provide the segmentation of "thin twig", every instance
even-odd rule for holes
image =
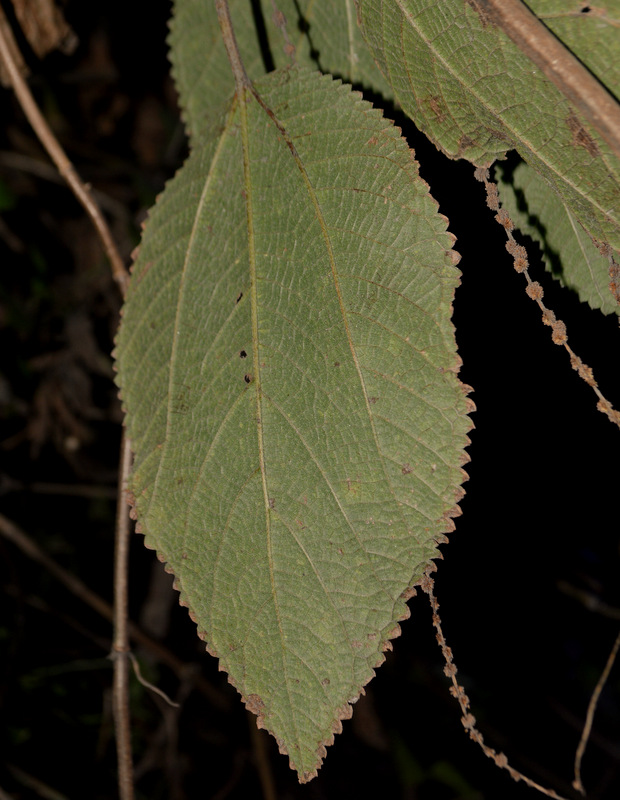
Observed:
[[[248,724],[250,729],[250,734],[255,763],[258,773],[262,791],[263,800],[277,800],[277,796],[275,785],[268,754],[265,745],[265,733],[257,727],[257,717],[252,712],[247,711]]]
[[[620,620],[620,608],[614,607],[609,605],[600,599],[597,595],[572,585],[566,581],[558,581],[557,588],[565,594],[574,598],[580,602],[587,610],[615,620]]]
[[[43,800],[68,800],[67,796],[42,781],[35,776],[12,764],[8,763],[6,766],[8,770],[19,783],[37,794],[35,795]]]
[[[611,671],[620,647],[620,632],[615,641],[603,671],[597,683],[589,703],[584,727],[580,741],[576,752],[574,769],[575,777],[573,783],[573,787],[578,791],[585,796],[586,792],[581,779],[581,764],[592,728],[592,723],[600,695]]]
[[[55,577],[73,594],[78,597],[105,618],[112,620],[112,607],[91,590],[78,578],[58,564],[50,557],[18,526],[6,517],[0,513],[0,534],[17,546],[27,556],[44,567],[47,571]]]
[[[452,651],[446,642],[442,629],[439,613],[439,605],[433,592],[434,582],[429,574],[436,568],[433,564],[427,571],[421,582],[421,588],[428,594],[433,616],[433,624],[436,630],[436,637],[446,663],[444,670],[445,675],[450,678],[452,685],[450,692],[457,700],[461,708],[462,714],[462,723],[470,738],[479,745],[485,755],[492,760],[499,767],[507,771],[516,782],[522,781],[543,794],[556,800],[564,800],[554,790],[543,787],[514,768],[509,764],[506,755],[491,748],[484,742],[483,737],[476,727],[476,720],[470,709],[470,701],[461,685],[457,681],[457,669],[454,663]]]
[[[23,553],[42,566],[64,585],[66,589],[109,622],[113,622],[113,607],[90,589],[78,578],[61,566],[38,546],[26,532],[0,513],[0,534],[17,546]],[[130,621],[128,627],[131,638],[174,672],[181,681],[185,681],[194,669],[194,665],[183,662],[169,650],[146,634],[134,623]],[[230,706],[223,696],[200,675],[194,675],[191,682],[216,709],[227,711]]]
[[[9,151],[0,151],[0,165],[6,169],[22,172],[52,183],[65,186],[66,181],[56,168],[47,161],[20,153]],[[127,209],[125,205],[104,192],[91,188],[91,195],[101,209],[120,220],[126,221],[129,217]]]
[[[114,638],[112,652],[114,663],[113,704],[119,774],[119,788],[121,800],[133,800],[134,795],[129,704],[129,656],[128,613],[128,570],[130,519],[127,498],[127,483],[132,461],[130,442],[127,436],[123,432],[119,477],[119,486],[116,525],[114,571]]]
[[[471,4],[486,20],[490,20],[503,30],[518,47],[535,63],[560,91],[581,113],[607,143],[616,156],[620,158],[620,107],[617,101],[587,68],[583,65],[521,0],[471,0]]]
[[[134,673],[139,683],[160,697],[169,705],[174,708],[179,708],[180,704],[174,701],[162,690],[144,678],[141,672],[138,661],[132,652],[128,652],[128,655],[133,667]]]
[[[96,229],[112,267],[112,272],[123,296],[126,292],[129,276],[106,221],[93,197],[89,186],[83,183],[74,167],[56,138],[36,103],[25,80],[20,72],[11,49],[0,26],[0,57],[9,76],[17,98],[25,114],[43,146],[91,219]]]

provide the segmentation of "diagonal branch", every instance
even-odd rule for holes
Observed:
[[[25,555],[40,565],[58,580],[71,593],[108,621],[113,621],[113,609],[110,604],[93,591],[75,575],[65,569],[40,548],[26,532],[5,516],[0,513],[0,534],[15,545]],[[162,644],[153,639],[134,623],[129,620],[128,627],[129,634],[136,644],[141,646],[162,663],[169,667],[181,681],[191,674],[192,685],[210,702],[213,707],[221,711],[227,711],[229,705],[226,698],[199,674],[193,674],[195,665],[184,662]]]
[[[126,292],[129,276],[115,243],[108,225],[92,195],[90,187],[83,182],[52,131],[36,103],[25,80],[20,71],[13,52],[1,25],[0,27],[0,63],[3,63],[21,107],[39,139],[60,172],[91,219],[96,229],[112,268],[113,275],[123,296]]]

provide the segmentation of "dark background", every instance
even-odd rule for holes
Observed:
[[[454,318],[463,365],[461,379],[474,387],[475,414],[465,499],[435,580],[445,631],[484,739],[532,778],[570,798],[574,754],[591,694],[617,634],[620,614],[617,431],[595,407],[595,396],[570,367],[565,351],[554,345],[506,252],[504,233],[494,221],[470,165],[450,162],[398,117],[458,241],[463,279],[456,295]],[[110,358],[120,303],[91,224],[49,164],[9,90],[0,90],[0,502],[2,514],[19,525],[40,547],[106,599],[111,600],[115,486],[121,418]],[[111,704],[111,626],[68,592],[45,570],[0,536],[0,790],[12,799],[57,798],[106,800],[117,796]],[[54,53],[39,62],[21,41],[32,71],[30,86],[81,176],[98,190],[124,257],[136,246],[146,210],[185,157],[186,147],[166,58],[168,2],[68,1],[65,15],[80,39],[72,56]],[[329,753],[317,780],[301,787],[269,737],[260,734],[280,798],[336,798],[361,795],[422,800],[524,799],[535,794],[497,769],[463,733],[458,706],[450,695],[425,596],[410,600],[412,617]],[[257,767],[260,750],[241,702],[201,643],[153,553],[135,535],[131,555],[131,616],[191,668],[182,680],[141,648],[135,648],[145,676],[182,703],[177,712],[132,680],[133,738],[138,798],[263,798]],[[545,286],[545,301],[567,325],[571,346],[593,370],[606,397],[620,405],[617,357],[620,339],[617,322],[587,308],[545,274],[531,245],[532,275]],[[600,700],[582,775],[591,798],[617,798],[620,791],[620,674],[616,666]],[[616,619],[589,610],[574,592],[582,590],[616,609]],[[210,692],[195,688],[195,673],[210,683]]]

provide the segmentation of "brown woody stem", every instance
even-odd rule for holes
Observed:
[[[121,294],[125,294],[129,277],[106,221],[91,193],[90,189],[79,177],[74,167],[56,138],[36,103],[29,88],[18,67],[12,50],[0,25],[0,59],[4,64],[17,98],[27,118],[44,148],[92,221],[98,234],[111,265],[113,276],[119,286]]]
[[[112,651],[114,666],[113,705],[119,775],[119,790],[121,800],[133,800],[134,795],[129,703],[129,661],[130,653],[128,627],[128,569],[130,524],[127,497],[127,484],[132,458],[129,438],[123,433],[121,448],[115,543],[114,574],[114,637]]]
[[[238,92],[245,88],[251,88],[252,84],[247,74],[241,58],[233,28],[228,5],[227,0],[215,0],[215,5],[222,34],[223,39],[234,77],[237,91]]]

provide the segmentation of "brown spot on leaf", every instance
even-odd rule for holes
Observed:
[[[250,694],[247,699],[246,704],[247,709],[258,716],[264,709],[265,705],[259,695],[255,694]]]
[[[244,381],[248,384],[252,382],[252,375],[248,373],[247,372],[244,376]]]
[[[466,0],[466,4],[469,5],[478,16],[483,27],[485,27],[492,23],[492,17],[491,10],[483,0]]]
[[[433,96],[429,96],[429,105],[438,122],[441,123],[445,120],[445,113],[441,106],[440,102],[440,98]]]
[[[598,157],[600,154],[598,147],[593,139],[583,126],[577,117],[571,112],[566,121],[572,135],[572,143],[576,146],[584,147],[593,158]]]
[[[474,140],[464,133],[459,139],[458,144],[458,156],[461,157],[464,155],[465,151],[471,147],[475,144]]]
[[[409,463],[408,463],[403,466],[401,471],[403,475],[411,474],[412,470],[412,469]]]
[[[367,144],[370,145],[374,145],[378,144],[379,139],[375,136],[373,136],[368,140]]]
[[[239,357],[243,359],[247,357],[247,353],[245,350],[241,350],[239,354]]]

